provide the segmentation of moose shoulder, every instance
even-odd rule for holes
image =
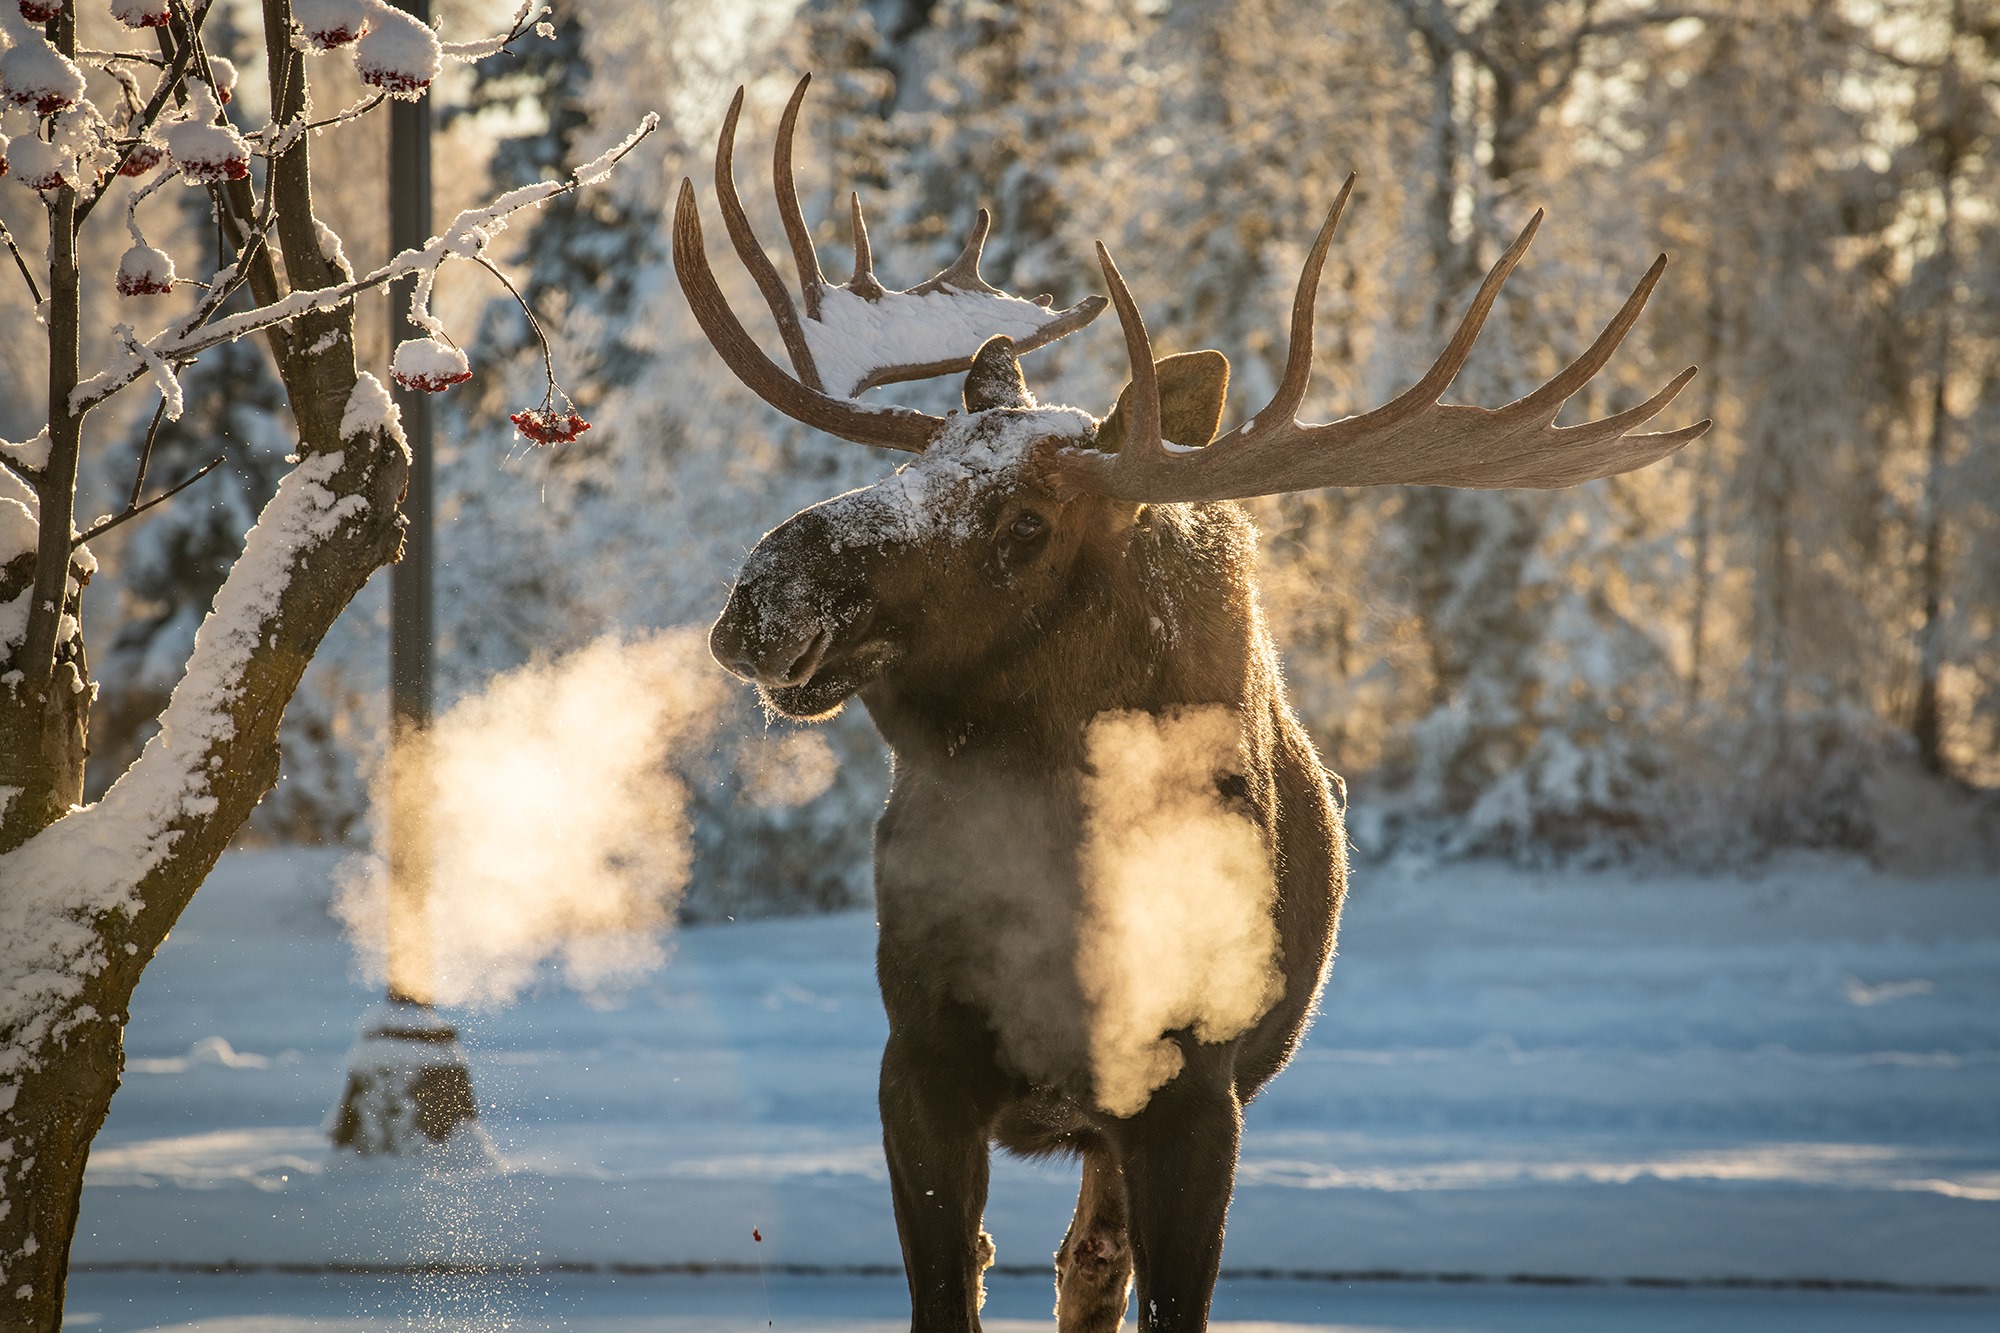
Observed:
[[[1406,482],[1469,486],[1562,486],[1636,468],[1674,451],[1707,426],[1633,435],[1692,375],[1631,411],[1576,427],[1553,427],[1556,412],[1608,359],[1660,277],[1657,263],[1597,343],[1546,386],[1499,410],[1439,404],[1536,224],[1496,264],[1443,355],[1414,388],[1379,409],[1322,426],[1295,420],[1311,368],[1313,294],[1351,178],[1317,238],[1298,289],[1285,371],[1271,405],[1218,439],[1229,371],[1218,352],[1154,359],[1136,304],[1102,246],[1099,260],[1125,333],[1133,380],[1106,417],[1036,402],[1016,357],[1090,322],[1102,298],[1060,311],[992,289],[977,273],[985,215],[960,260],[928,282],[898,293],[879,284],[857,201],[854,276],[837,288],[822,277],[789,175],[802,80],[780,124],[775,185],[802,289],[796,303],[749,229],[730,166],[742,92],[726,118],[717,155],[716,192],[733,245],[771,308],[793,369],[782,371],[742,328],[709,269],[691,184],[684,181],[674,222],[675,266],[704,331],[737,375],[781,411],[847,439],[914,454],[893,477],[804,510],[764,536],[748,558],[710,639],[715,656],[779,714],[810,720],[858,696],[894,754],[891,796],[876,833],[878,972],[890,1030],[881,1071],[882,1129],[917,1330],[974,1329],[992,1244],[982,1230],[989,1146],[1083,1159],[1078,1209],[1056,1255],[1059,1326],[1070,1333],[1117,1328],[1136,1280],[1142,1329],[1202,1329],[1218,1268],[1245,1102],[1285,1063],[1304,1030],[1330,961],[1346,872],[1340,808],[1311,742],[1292,712],[1258,603],[1254,529],[1232,500],[1308,487]],[[963,370],[965,411],[945,418],[857,400],[866,387]]]

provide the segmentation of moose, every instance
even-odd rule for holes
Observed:
[[[770,309],[792,370],[769,358],[730,307],[707,257],[692,181],[680,184],[671,242],[679,281],[708,340],[743,384],[793,419],[846,440],[914,455],[887,479],[806,508],[763,536],[747,557],[709,640],[719,664],[756,687],[767,712],[802,721],[827,717],[857,696],[892,753],[892,787],[876,831],[877,973],[889,1024],[878,1097],[893,1203],[917,1331],[976,1330],[993,1243],[982,1229],[990,1149],[1081,1158],[1082,1189],[1056,1258],[1057,1324],[1064,1333],[1106,1333],[1120,1326],[1135,1285],[1142,1330],[1202,1330],[1216,1282],[1246,1103],[1288,1062],[1310,1020],[1331,961],[1346,879],[1343,793],[1293,712],[1259,603],[1255,530],[1237,500],[1330,486],[1565,487],[1647,466],[1683,447],[1710,424],[1634,435],[1690,381],[1690,368],[1643,404],[1587,424],[1554,426],[1558,411],[1608,362],[1662,276],[1663,255],[1591,348],[1539,389],[1499,409],[1440,403],[1541,219],[1537,213],[1488,273],[1443,353],[1413,387],[1378,408],[1323,425],[1297,421],[1312,366],[1315,293],[1335,228],[1355,186],[1350,176],[1315,239],[1296,290],[1283,373],[1271,403],[1220,437],[1229,363],[1213,350],[1154,359],[1138,306],[1102,244],[1097,257],[1125,336],[1131,379],[1106,417],[1036,400],[1018,357],[1084,327],[1107,303],[1095,295],[1067,309],[1006,294],[979,277],[984,210],[958,260],[925,283],[897,292],[878,282],[858,197],[852,198],[853,274],[839,287],[824,278],[793,178],[793,140],[809,77],[795,89],[777,130],[773,186],[801,288],[796,302],[752,230],[733,178],[741,89],[722,124],[713,171],[730,242]],[[859,399],[868,388],[963,371],[963,411],[943,416]]]

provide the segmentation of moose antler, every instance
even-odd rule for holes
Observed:
[[[1491,269],[1445,350],[1417,384],[1379,408],[1327,424],[1309,425],[1295,419],[1311,374],[1315,294],[1333,233],[1356,182],[1350,175],[1317,237],[1296,289],[1285,370],[1271,403],[1234,430],[1199,448],[1170,448],[1161,440],[1158,387],[1150,345],[1138,308],[1104,245],[1097,252],[1124,330],[1132,369],[1130,418],[1118,453],[1068,452],[1059,461],[1057,474],[1065,488],[1147,502],[1238,499],[1325,487],[1404,483],[1474,488],[1561,488],[1647,466],[1705,433],[1709,420],[1666,433],[1628,434],[1664,409],[1697,372],[1689,367],[1649,400],[1621,413],[1570,428],[1552,425],[1560,410],[1604,365],[1634,324],[1667,263],[1660,255],[1617,315],[1582,356],[1534,392],[1498,410],[1438,402],[1466,359],[1504,282],[1525,252],[1543,216],[1539,210]]]
[[[1027,301],[989,285],[979,274],[980,255],[991,221],[983,208],[960,256],[932,279],[906,290],[888,290],[874,276],[871,250],[858,196],[850,198],[855,261],[849,282],[835,287],[825,279],[798,198],[793,168],[793,145],[798,115],[811,79],[809,74],[796,85],[780,123],[773,160],[773,185],[800,282],[804,315],[757,239],[736,189],[733,170],[734,141],[745,92],[737,89],[719,135],[715,167],[717,197],[732,244],[772,312],[794,370],[788,375],[762,352],[730,308],[707,260],[692,183],[684,178],[675,211],[673,248],[677,273],[697,319],[730,368],[765,401],[806,424],[861,443],[920,452],[944,425],[943,419],[910,409],[859,403],[854,397],[872,387],[967,370],[981,344],[997,334],[1011,337],[1018,352],[1032,351],[1082,327],[1105,308],[1106,298],[1093,295],[1065,310],[1053,310],[1050,297]]]

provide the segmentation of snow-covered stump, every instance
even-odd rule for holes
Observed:
[[[472,1166],[489,1166],[495,1161],[489,1140],[477,1123],[477,1110],[465,1057],[455,1029],[428,1005],[394,998],[372,1007],[361,1019],[359,1037],[348,1058],[346,1084],[340,1104],[330,1116],[327,1130],[336,1154],[358,1157],[423,1157]]]

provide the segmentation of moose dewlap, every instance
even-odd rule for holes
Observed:
[[[1241,727],[1235,709],[1219,705],[1175,710],[1158,716],[1129,710],[1101,714],[1087,728],[1086,823],[1082,851],[1084,914],[1078,942],[1078,973],[1090,1013],[1090,1049],[1097,1104],[1112,1115],[1136,1116],[1157,1089],[1182,1071],[1185,1056],[1165,1034],[1187,1028],[1202,1042],[1229,1042],[1249,1030],[1282,995],[1270,860],[1249,811],[1227,797],[1228,779],[1242,774]]]

